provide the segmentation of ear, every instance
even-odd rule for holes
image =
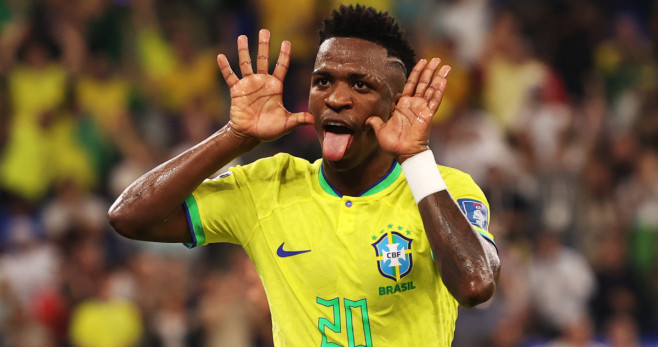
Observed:
[[[390,111],[388,115],[385,120],[388,121],[393,115],[394,110],[395,112],[396,106],[402,94],[401,93],[397,93],[392,102]]]
[[[401,98],[402,94],[403,93],[399,92],[395,95],[394,100],[394,105],[396,105],[400,98]]]

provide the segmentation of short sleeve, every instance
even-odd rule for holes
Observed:
[[[475,182],[470,175],[455,169],[440,166],[440,171],[445,181],[451,195],[463,213],[474,228],[480,235],[495,245],[494,237],[489,231],[490,215],[489,204],[482,190]]]
[[[217,242],[226,242],[238,244],[243,244],[248,239],[256,224],[257,220],[248,176],[243,167],[238,166],[214,179],[205,180],[183,203],[183,207],[186,212],[190,231],[194,242],[185,244],[189,248]]]

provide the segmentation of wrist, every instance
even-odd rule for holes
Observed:
[[[216,133],[219,137],[224,139],[220,141],[224,143],[223,146],[227,146],[233,148],[241,155],[253,149],[262,142],[257,138],[239,131],[234,128],[233,124],[229,121],[225,126]],[[229,141],[225,142],[222,141]]]
[[[410,188],[415,201],[418,203],[427,196],[436,192],[442,191],[448,189],[438,168],[432,151],[430,149],[406,158],[402,162],[401,157],[397,160],[401,163],[401,167]]]
[[[398,163],[401,164],[405,162],[407,160],[413,157],[422,153],[430,150],[429,146],[425,145],[426,146],[422,146],[420,150],[418,152],[409,154],[398,155],[397,158]]]
[[[235,128],[235,124],[233,122],[229,121],[220,131],[228,135],[231,139],[235,141],[241,145],[247,146],[252,146],[254,147],[262,142],[260,139],[251,135],[245,133]]]

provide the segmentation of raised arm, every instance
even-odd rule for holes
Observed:
[[[239,36],[238,41],[239,62],[242,78],[237,78],[223,53],[217,57],[218,64],[224,78],[230,89],[231,98],[230,121],[220,130],[192,148],[148,172],[129,186],[113,204],[108,213],[111,224],[118,233],[132,239],[163,242],[191,242],[192,240],[182,203],[204,180],[235,158],[251,150],[261,142],[275,140],[300,125],[313,123],[313,117],[307,113],[290,113],[283,106],[282,98],[283,82],[289,64],[291,47],[288,41],[283,42],[276,66],[272,74],[268,73],[270,37],[269,31],[261,30],[259,34],[257,72],[253,72],[246,36]]]
[[[500,262],[495,247],[477,233],[455,202],[446,188],[429,148],[429,136],[432,117],[440,105],[446,85],[446,78],[450,70],[450,66],[444,66],[439,69],[440,59],[435,58],[428,62],[424,60],[419,61],[410,74],[402,94],[390,119],[385,121],[378,117],[371,117],[367,121],[374,129],[381,147],[396,156],[402,167],[418,205],[428,239],[432,249],[435,261],[446,287],[462,306],[471,307],[488,300],[493,294],[500,269]]]

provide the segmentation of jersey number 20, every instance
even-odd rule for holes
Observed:
[[[348,345],[347,347],[372,347],[372,341],[366,300],[365,298],[360,300],[354,301],[348,299],[344,299],[345,314]],[[336,333],[341,333],[341,328],[340,299],[336,298],[328,300],[317,297],[317,303],[327,307],[333,307],[333,322],[326,318],[319,318],[318,323],[318,328],[322,335],[321,347],[344,347],[333,342],[328,342],[325,329],[328,329]],[[354,308],[360,308],[361,311],[362,323],[365,339],[365,345],[356,345],[354,334],[354,324],[352,310]]]

